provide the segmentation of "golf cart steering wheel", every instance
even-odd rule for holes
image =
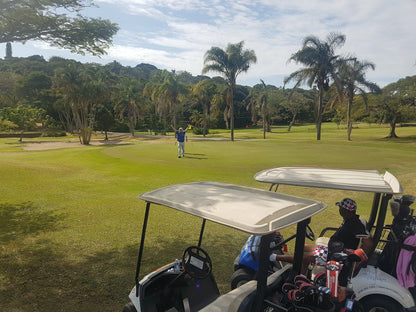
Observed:
[[[306,226],[306,231],[305,235],[309,240],[314,241],[315,241],[315,235],[313,231],[309,225]]]
[[[206,251],[201,248],[197,246],[190,246],[185,250],[182,258],[182,262],[185,272],[189,274],[192,278],[203,279],[208,277],[212,270],[212,262]]]

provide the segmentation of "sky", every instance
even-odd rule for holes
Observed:
[[[135,66],[141,63],[151,64],[161,69],[189,72],[194,75],[200,75],[204,64],[204,53],[214,46],[225,50],[228,44],[244,41],[244,49],[254,50],[257,57],[257,63],[251,65],[247,73],[240,74],[237,79],[237,84],[253,86],[262,80],[267,84],[283,87],[283,79],[302,66],[288,61],[292,54],[299,50],[305,37],[312,35],[324,41],[330,32],[337,32],[346,35],[346,43],[334,53],[341,55],[353,55],[359,59],[372,62],[376,67],[374,71],[370,70],[366,73],[367,80],[377,83],[381,87],[405,77],[416,75],[416,0],[252,0],[93,0],[97,7],[87,8],[80,13],[85,16],[104,18],[118,24],[120,29],[113,39],[113,44],[101,58],[88,55],[82,56],[59,49],[38,41],[30,41],[25,44],[12,43],[13,57],[23,57],[34,55],[42,55],[46,59],[55,56],[75,59],[82,62],[92,62],[106,64],[115,60],[125,66]],[[6,44],[0,44],[0,57],[4,57]],[[207,73],[212,77],[220,74],[216,73]]]

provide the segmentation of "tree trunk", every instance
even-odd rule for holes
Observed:
[[[231,137],[231,141],[234,141],[234,110],[233,101],[233,97],[234,89],[233,91],[234,86],[232,84],[230,87],[230,122]]]
[[[352,123],[351,118],[351,114],[353,98],[352,94],[350,94],[348,95],[347,112],[347,140],[350,141],[351,141]]]
[[[296,118],[296,114],[294,114],[292,119],[290,123],[288,128],[288,132],[290,132],[292,127],[294,123]]]
[[[226,126],[227,131],[229,129],[228,114],[228,110],[227,107],[224,111],[224,119]]]
[[[208,109],[206,103],[203,108],[204,112],[203,128],[203,137],[207,136],[206,135],[207,119],[208,113]]]
[[[267,138],[266,137],[266,120],[264,112],[262,112],[263,124],[263,139]]]
[[[316,122],[317,136],[317,140],[320,140],[321,138],[321,131],[322,115],[323,97],[323,83],[322,85],[318,85],[319,93],[317,106],[316,113]]]
[[[130,116],[129,120],[128,121],[128,125],[131,136],[135,137],[135,132],[134,134],[136,123],[135,118]]]
[[[91,129],[87,127],[88,128],[84,128],[80,129],[80,134],[79,139],[80,137],[81,144],[85,145],[89,145],[91,136]]]
[[[389,138],[398,138],[398,137],[395,132],[396,126],[396,118],[395,116],[389,124],[390,124],[390,133],[388,137]]]

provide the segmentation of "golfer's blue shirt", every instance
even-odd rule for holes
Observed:
[[[186,133],[185,131],[181,132],[178,131],[176,132],[177,136],[177,141],[179,142],[183,142],[185,141],[185,137]]]

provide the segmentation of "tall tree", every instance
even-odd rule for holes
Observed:
[[[16,85],[21,78],[22,80],[22,76],[14,73],[0,71],[0,108],[7,107],[16,107],[19,102],[19,98],[16,91]]]
[[[229,129],[229,121],[230,117],[229,112],[229,106],[227,103],[228,87],[223,83],[217,83],[217,90],[212,99],[211,102],[210,118],[211,122],[216,121],[217,128],[219,125],[219,117],[222,113],[223,118],[226,129]]]
[[[216,86],[214,82],[210,79],[206,79],[199,82],[195,85],[193,87],[193,93],[196,97],[198,102],[202,103],[203,113],[203,135],[205,138],[207,131],[207,127],[209,116],[209,111],[211,102],[214,95],[216,91]]]
[[[227,81],[229,92],[230,119],[231,139],[233,142],[234,138],[234,107],[233,102],[237,76],[243,72],[247,72],[252,63],[256,63],[257,59],[254,50],[243,50],[244,41],[234,44],[228,44],[227,49],[223,50],[218,47],[213,47],[205,53],[204,62],[204,66],[201,72],[204,74],[210,71],[221,73]]]
[[[126,122],[129,128],[130,134],[134,137],[134,133],[138,120],[139,122],[141,107],[144,101],[143,95],[143,88],[139,81],[135,79],[131,79],[125,78],[118,86],[115,98],[116,103],[115,110],[121,120]]]
[[[304,39],[302,48],[291,56],[289,60],[304,65],[305,67],[298,70],[289,75],[285,80],[285,84],[293,80],[297,81],[296,82],[294,89],[302,83],[307,83],[309,87],[312,87],[315,83],[319,92],[318,99],[315,110],[315,114],[317,134],[317,140],[320,140],[321,136],[321,132],[322,114],[324,110],[323,99],[324,92],[328,90],[330,81],[332,78],[339,86],[339,80],[336,74],[336,70],[341,60],[339,56],[335,54],[335,49],[342,46],[345,42],[346,38],[345,35],[334,33],[330,33],[324,42],[315,36],[309,36]]]
[[[365,103],[367,102],[366,90],[377,93],[381,93],[381,89],[379,88],[377,84],[367,81],[365,77],[365,72],[368,68],[374,70],[376,66],[372,63],[367,61],[360,61],[356,59],[351,59],[344,62],[340,65],[339,70],[339,75],[340,81],[344,89],[342,95],[346,99],[347,103],[347,139],[351,141],[352,124],[351,117],[351,113],[353,101],[355,94],[358,93],[362,95]]]
[[[188,90],[184,84],[178,82],[173,74],[165,71],[162,72],[160,77],[153,77],[158,80],[163,79],[163,82],[150,82],[146,84],[143,91],[143,95],[151,99],[156,105],[156,111],[162,120],[164,125],[164,134],[167,130],[167,119],[169,114],[171,117],[173,126],[176,128],[176,118],[179,102],[180,104],[179,95],[188,93]]]
[[[416,117],[416,76],[412,76],[401,79],[394,83],[390,84],[383,88],[383,93],[380,95],[371,97],[370,108],[374,116],[377,118],[379,122],[385,122],[390,124],[390,132],[387,138],[397,138],[396,129],[397,123],[412,120]]]
[[[258,103],[260,108],[260,112],[262,117],[263,123],[263,139],[267,138],[266,137],[266,131],[270,131],[270,125],[268,121],[267,111],[268,93],[267,87],[263,80],[260,79],[261,83],[261,87],[259,95],[259,99]]]
[[[309,101],[304,95],[297,91],[293,91],[286,101],[283,101],[282,105],[291,115],[291,120],[288,127],[288,132],[290,132],[294,124],[299,113],[306,109],[309,103]]]
[[[254,86],[250,91],[248,95],[245,100],[248,104],[246,109],[251,111],[251,120],[256,126],[257,122],[257,115],[259,112],[262,119],[263,131],[263,138],[266,139],[266,132],[270,130],[270,118],[269,114],[268,105],[269,91],[267,86],[262,79],[260,79],[261,83]]]
[[[108,90],[100,76],[100,74],[94,66],[85,69],[80,67],[69,66],[58,71],[54,80],[54,87],[56,91],[60,93],[65,104],[70,107],[75,126],[79,133],[79,137],[81,144],[89,145],[95,121],[96,106],[101,105],[107,95]]]
[[[96,130],[99,130],[104,131],[105,135],[105,141],[108,141],[108,133],[115,124],[115,120],[111,105],[105,105],[98,107],[96,114]]]
[[[44,126],[50,119],[50,118],[43,109],[26,107],[21,105],[15,108],[8,107],[0,110],[0,120],[3,119],[13,123],[18,126],[16,127],[21,130],[21,133],[19,141],[22,142],[23,140],[23,135],[25,131],[32,130],[36,129],[37,127],[36,123],[42,123]]]
[[[15,42],[25,42],[29,40],[38,40],[46,42],[53,46],[68,49],[72,52],[83,54],[86,52],[96,55],[102,55],[112,42],[112,38],[117,32],[119,28],[117,24],[112,23],[108,20],[104,20],[97,18],[88,18],[78,14],[83,8],[94,6],[93,0],[18,0],[2,0],[0,3],[0,43]],[[74,12],[77,13],[74,18]]]

